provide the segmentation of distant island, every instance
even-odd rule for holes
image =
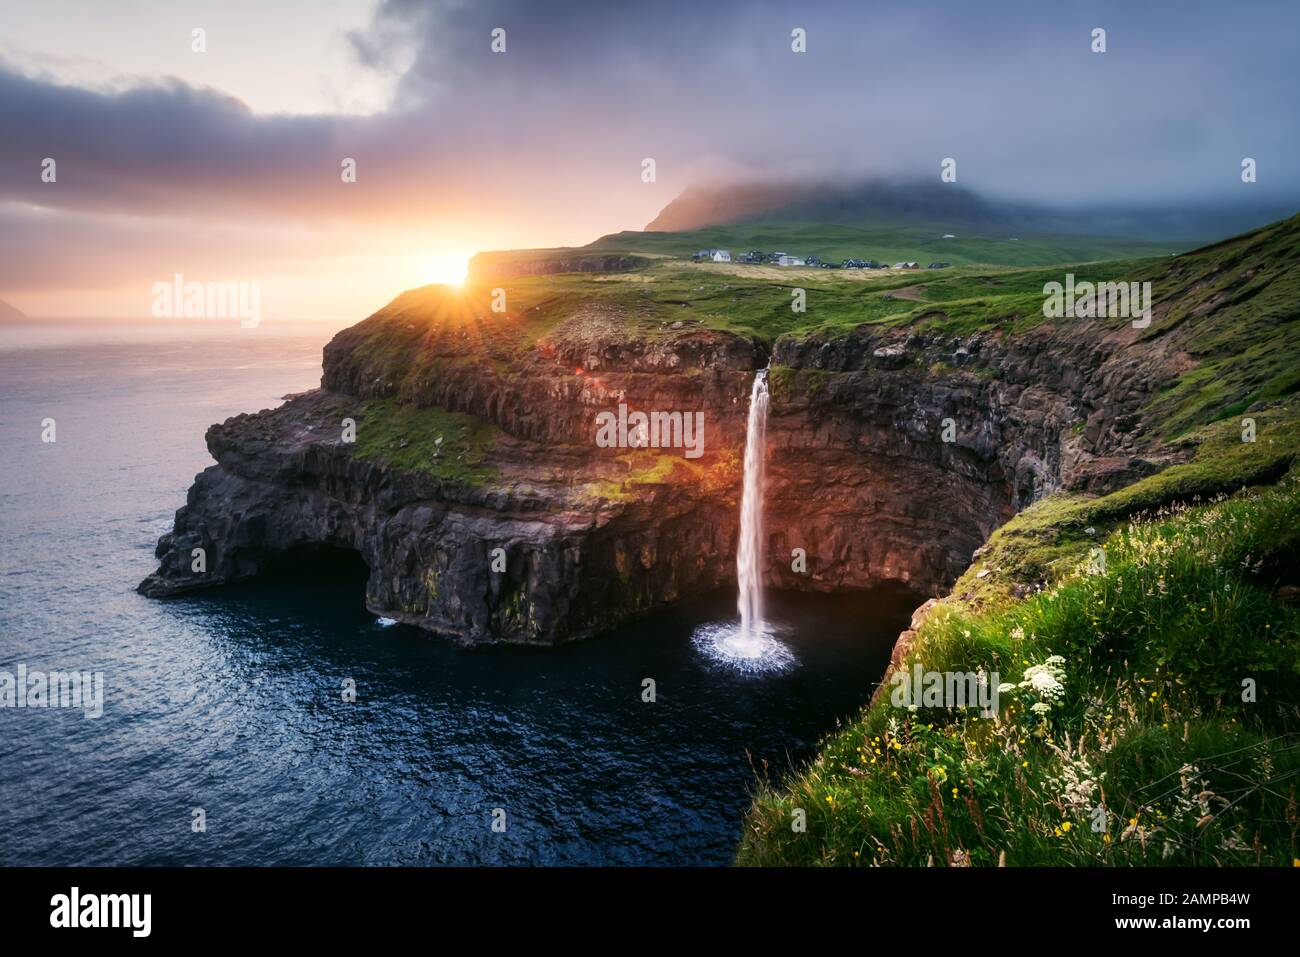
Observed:
[[[28,318],[23,312],[0,298],[0,321],[13,321],[24,320]]]

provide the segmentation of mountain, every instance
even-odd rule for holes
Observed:
[[[1179,242],[1183,247],[1251,229],[1289,216],[1300,202],[1268,196],[1229,203],[1198,202],[1172,205],[1144,203],[1057,206],[989,198],[958,184],[940,182],[937,178],[922,180],[865,179],[845,182],[773,180],[689,187],[668,205],[645,227],[645,232],[681,232],[719,226],[760,223],[811,223],[878,229],[884,227],[931,227],[958,234],[961,230],[1027,236],[1071,235],[1112,236]]]
[[[1034,221],[1033,207],[989,202],[972,191],[958,185],[926,181],[891,181],[880,179],[842,185],[823,182],[803,183],[786,181],[752,182],[731,185],[690,187],[668,205],[644,228],[650,232],[677,232],[712,226],[766,221],[805,222],[858,226],[873,223],[890,223],[1016,228]]]
[[[783,251],[832,263],[850,260],[941,262],[952,266],[1023,267],[1169,256],[1224,236],[1242,233],[1290,216],[1300,203],[1267,198],[1222,205],[1101,205],[1090,207],[1057,207],[989,198],[963,186],[931,180],[752,181],[687,188],[642,229],[604,235],[582,247],[481,252],[470,261],[470,277],[478,283],[525,275],[627,271],[644,267],[651,258],[687,259],[700,249]]]
[[[18,321],[28,318],[25,314],[4,300],[0,299],[0,322],[11,321]]]

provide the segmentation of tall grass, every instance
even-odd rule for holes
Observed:
[[[1298,857],[1295,787],[1300,768],[1300,612],[1277,598],[1277,586],[1295,573],[1300,531],[1300,478],[1292,474],[1276,486],[1245,491],[1210,503],[1138,515],[1112,533],[1096,552],[1054,585],[1019,604],[975,614],[941,607],[923,625],[904,666],[920,661],[927,670],[983,670],[1009,686],[1055,654],[1063,659],[1062,694],[1046,708],[1032,709],[1033,694],[1008,690],[995,720],[956,710],[895,708],[886,697],[827,740],[815,762],[788,782],[764,784],[748,818],[738,860],[744,864],[1067,865],[1124,864],[1290,864]]]

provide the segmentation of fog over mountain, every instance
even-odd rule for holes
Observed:
[[[987,197],[957,184],[940,182],[937,177],[931,180],[860,179],[810,181],[776,180],[708,184],[689,187],[645,226],[646,231],[681,231],[712,226],[761,222],[815,222],[852,226],[895,222],[957,229],[1016,230],[1031,233],[1110,235],[1155,239],[1210,239],[1281,219],[1295,211],[1290,201],[1234,203],[1204,201],[1190,204],[1113,203],[1064,206]]]

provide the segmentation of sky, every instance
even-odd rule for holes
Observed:
[[[1292,2],[890,2],[587,2],[583,0],[304,0],[203,2],[127,0],[5,0],[0,37],[0,297],[36,316],[148,316],[158,281],[258,282],[267,318],[360,319],[408,287],[455,278],[477,250],[584,244],[608,232],[640,228],[689,184],[750,178],[938,177],[942,158],[956,158],[959,183],[984,195],[1065,205],[1226,202],[1300,197],[1300,4]],[[1255,158],[1258,182],[1241,183],[1242,158]],[[1106,52],[1092,51],[1095,28],[1106,30]],[[791,49],[796,27],[807,36],[804,53]],[[342,164],[356,162],[356,182],[343,182]],[[41,178],[45,159],[55,160],[55,182]],[[654,182],[642,177],[644,159],[655,160]],[[491,49],[497,29],[504,30],[505,52]]]

